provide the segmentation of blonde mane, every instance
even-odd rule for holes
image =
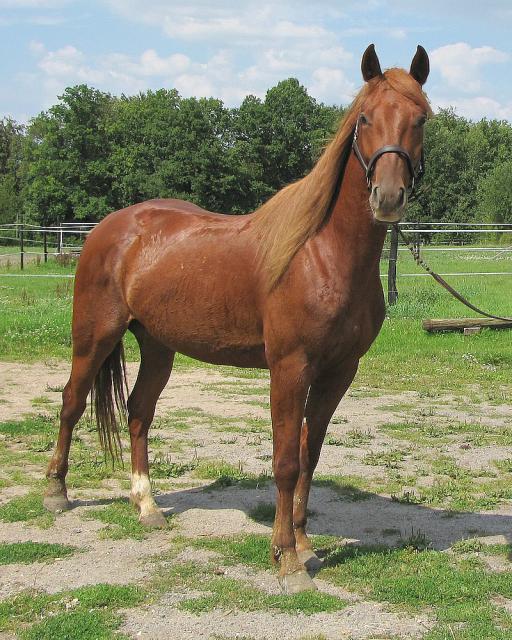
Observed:
[[[254,212],[251,226],[259,241],[259,257],[267,278],[268,289],[272,289],[286,271],[293,257],[306,241],[318,231],[328,216],[342,178],[349,154],[354,129],[363,104],[372,91],[384,83],[389,87],[424,108],[427,114],[431,114],[429,103],[419,84],[403,69],[389,69],[381,76],[375,78],[366,83],[356,97],[342,120],[338,130],[331,142],[327,146],[310,173],[298,181],[283,188]]]

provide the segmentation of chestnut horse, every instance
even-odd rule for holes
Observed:
[[[241,216],[220,215],[179,200],[152,200],[109,214],[87,237],[76,272],[72,328],[73,351],[71,376],[64,390],[57,447],[48,467],[45,506],[55,512],[70,508],[65,482],[72,431],[85,409],[88,393],[93,391],[100,441],[114,455],[120,445],[115,410],[127,408],[131,444],[132,478],[131,500],[138,506],[142,523],[157,527],[165,522],[150,493],[147,440],[157,401],[170,376],[175,351],[209,363],[270,369],[273,439],[273,471],[278,493],[271,545],[283,590],[289,593],[315,588],[303,564],[317,559],[305,531],[306,511],[312,477],[330,418],[354,378],[360,360],[375,339],[384,320],[385,308],[379,272],[379,260],[388,224],[400,220],[422,157],[423,125],[431,110],[421,87],[428,77],[429,63],[425,49],[418,47],[409,71],[390,69],[383,73],[372,44],[364,53],[361,66],[365,83],[344,118],[338,131],[308,176],[283,189],[252,214]],[[141,361],[137,379],[126,404],[123,397],[124,373],[122,338],[128,328],[140,345]]]

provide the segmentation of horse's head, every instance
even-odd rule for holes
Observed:
[[[368,84],[358,117],[354,135],[354,150],[365,170],[370,192],[369,202],[376,220],[389,223],[399,221],[403,216],[409,195],[423,169],[423,126],[430,111],[421,87],[426,81],[429,71],[429,61],[426,51],[419,45],[408,73],[395,68],[382,73],[374,45],[370,45],[364,53],[361,66],[363,77]]]

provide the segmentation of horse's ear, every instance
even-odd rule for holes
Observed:
[[[366,82],[377,76],[383,75],[382,73],[378,57],[376,53],[374,44],[370,44],[365,51],[363,55],[361,65],[361,69],[363,77]]]
[[[412,61],[409,74],[421,85],[425,83],[428,77],[430,68],[428,55],[425,49],[421,45],[417,45],[417,50]]]

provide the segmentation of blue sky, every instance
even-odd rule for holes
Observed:
[[[431,61],[431,74],[426,89],[434,108],[451,105],[464,117],[512,119],[512,4],[510,0],[467,1],[441,0],[404,0],[312,1],[182,0],[0,0],[0,117],[9,115],[23,122],[52,105],[65,87],[82,82],[117,95],[164,87],[176,87],[183,96],[215,96],[234,107],[249,93],[263,97],[267,89],[285,77],[296,76],[314,97],[329,104],[348,104],[361,85],[360,58],[366,46],[374,41],[383,68],[393,66],[408,67],[418,42],[428,50]]]

